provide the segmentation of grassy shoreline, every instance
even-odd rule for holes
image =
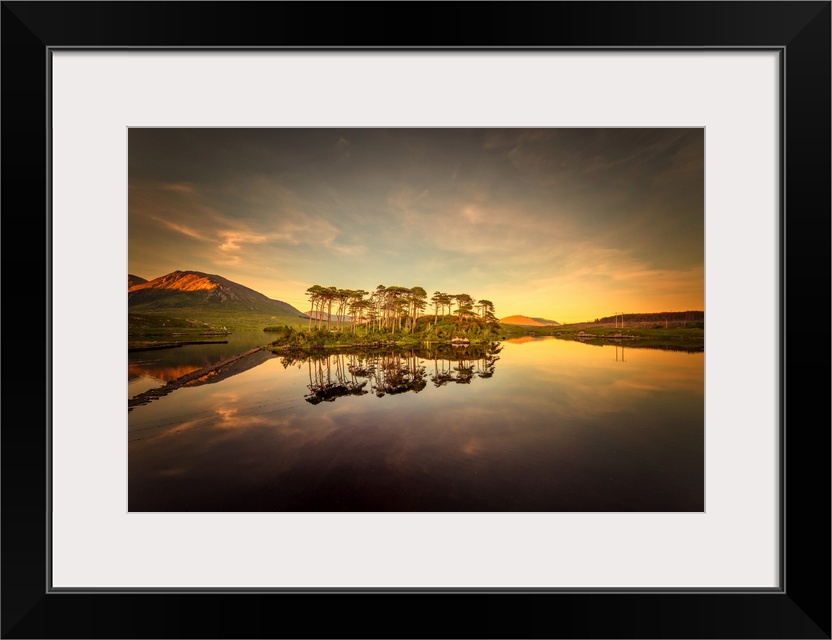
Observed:
[[[317,353],[330,351],[387,349],[391,348],[402,349],[411,349],[441,347],[471,347],[486,346],[496,341],[494,337],[462,340],[444,339],[427,339],[410,336],[405,337],[380,334],[369,334],[365,336],[352,336],[353,339],[346,339],[343,335],[325,340],[316,340],[301,341],[294,339],[281,339],[273,340],[263,348],[276,354],[295,353]]]
[[[276,353],[299,352],[320,352],[325,350],[375,348],[414,348],[422,346],[459,344],[453,340],[467,340],[468,344],[486,344],[492,341],[523,337],[551,337],[593,345],[618,344],[633,348],[672,349],[693,352],[704,351],[704,322],[675,322],[668,325],[652,322],[626,322],[624,328],[611,323],[586,323],[567,325],[535,326],[511,325],[473,321],[461,322],[454,316],[440,316],[436,322],[432,316],[419,317],[415,330],[383,331],[367,331],[366,327],[352,328],[348,326],[311,329],[296,320],[281,325],[259,326],[256,330],[265,331],[263,347]],[[223,322],[212,323],[154,318],[152,322],[134,322],[129,329],[129,340],[135,343],[178,342],[186,340],[205,341],[211,337],[219,339],[231,332],[232,326]],[[234,331],[243,330],[241,326],[233,326]],[[133,320],[146,319],[134,314]]]
[[[383,330],[370,330],[366,327],[352,327],[300,329],[287,325],[266,327],[264,331],[270,335],[271,340],[267,348],[277,354],[292,351],[319,352],[324,350],[374,348],[416,348],[435,345],[468,345],[487,344],[499,339],[500,329],[499,324],[473,320],[462,321],[450,316],[444,316],[435,321],[433,317],[419,317],[414,330],[403,328],[395,331]]]
[[[665,327],[657,326],[653,323],[642,323],[632,326],[617,327],[609,324],[586,324],[533,327],[501,325],[504,330],[503,337],[510,338],[527,336],[540,337],[552,337],[563,340],[575,341],[593,345],[618,344],[633,348],[671,349],[695,352],[704,351],[704,336],[705,332],[703,323],[688,323],[684,325]]]

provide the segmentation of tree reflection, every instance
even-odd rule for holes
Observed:
[[[363,395],[368,392],[363,388],[367,385],[367,380],[361,381],[353,372],[353,368],[346,362],[344,354],[338,354],[317,358],[311,358],[307,360],[310,393],[305,396],[306,401],[312,404],[318,404],[322,402],[333,402],[336,398],[352,395]]]
[[[341,397],[366,395],[371,393],[377,397],[423,391],[429,380],[435,388],[451,384],[470,384],[475,377],[485,379],[493,377],[501,345],[495,342],[484,345],[428,345],[411,349],[390,349],[381,351],[361,352],[354,351],[311,356],[286,355],[280,359],[284,367],[305,362],[308,370],[309,384],[305,400],[310,403],[332,402]]]

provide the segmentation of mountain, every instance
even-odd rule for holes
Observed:
[[[264,295],[249,288],[216,275],[193,271],[176,271],[155,279],[130,286],[128,290],[128,306],[131,311],[151,311],[197,309],[209,311],[235,312],[240,311],[276,315],[300,316],[305,317],[299,310],[285,302],[271,299]]]
[[[136,285],[141,284],[148,282],[146,279],[128,273],[128,289]]]
[[[556,321],[537,317],[532,317],[531,320],[535,321],[545,326],[559,326],[562,324]]]
[[[542,318],[534,318],[521,315],[514,315],[499,320],[503,324],[525,326],[560,326],[561,323],[555,321]]]

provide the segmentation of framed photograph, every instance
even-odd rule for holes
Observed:
[[[35,407],[36,420],[8,419],[3,430],[3,637],[117,637],[390,636],[389,630],[345,623],[374,595],[407,624],[403,636],[608,637],[830,637],[828,374],[822,376],[797,341],[830,306],[830,2],[604,3],[601,17],[598,3],[326,5],[291,3],[52,3],[3,2],[4,194],[7,252],[6,407]],[[335,607],[331,620],[283,624],[272,613],[300,598]],[[419,612],[427,595],[461,623],[441,632]],[[10,338],[20,315],[45,319],[35,346]],[[405,25],[392,41],[369,26],[381,10]]]
[[[480,513],[705,513],[705,189],[705,128],[276,128],[130,128],[128,132],[128,512],[194,512],[373,513],[467,514]],[[628,312],[598,313],[618,299],[637,306]]]

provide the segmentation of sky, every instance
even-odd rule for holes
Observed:
[[[131,128],[128,135],[128,272],[149,280],[180,269],[216,274],[308,312],[307,288],[315,284],[370,291],[379,286],[423,287],[427,292],[462,293],[494,302],[497,317],[521,314],[565,323],[586,321],[616,313],[704,310],[704,129],[662,128],[537,128],[265,129]]]

